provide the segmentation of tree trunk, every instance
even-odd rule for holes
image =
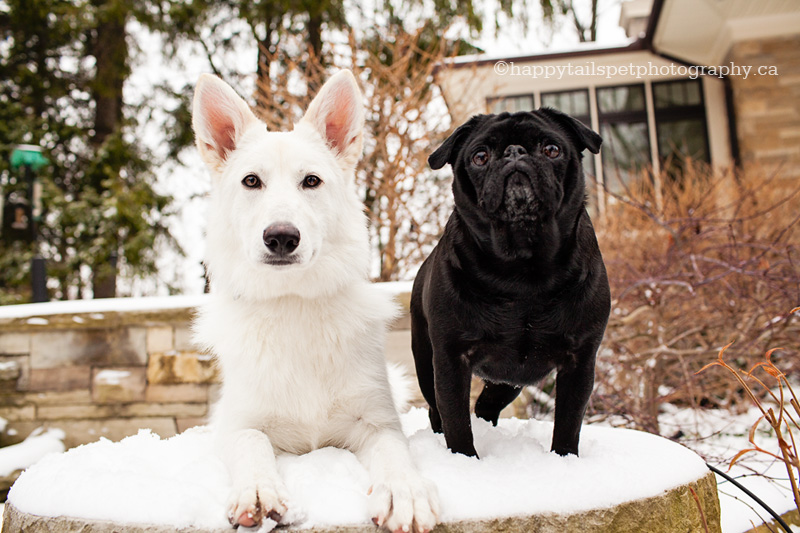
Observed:
[[[123,117],[123,85],[129,73],[126,23],[130,8],[124,0],[95,0],[97,24],[92,53],[96,59],[95,78],[92,84],[93,97],[95,105],[94,134],[91,139],[91,143],[97,154],[109,137],[121,128]],[[94,298],[116,297],[116,266],[117,248],[113,244],[106,257],[96,258],[98,264],[92,265],[92,283]],[[101,175],[95,175],[91,186],[100,192],[104,189]],[[103,236],[113,243],[117,242],[117,235]]]
[[[322,14],[309,14],[309,20],[307,24],[306,29],[308,35],[309,49],[311,56],[306,68],[311,69],[324,70],[324,63],[322,53],[322,40],[321,36],[322,28]],[[322,78],[322,72],[312,72],[308,79],[308,89],[310,94],[316,94],[320,88],[319,82]]]
[[[95,131],[91,141],[96,150],[104,143],[106,139],[120,127],[122,121],[123,91],[124,82],[129,73],[128,60],[128,51],[126,39],[126,24],[128,12],[125,2],[115,0],[103,1],[96,2],[97,10],[97,26],[92,54],[96,60],[95,78],[92,87],[95,104]]]
[[[306,28],[308,35],[309,43],[311,51],[315,59],[322,61],[322,40],[321,36],[322,26],[322,18],[321,14],[315,14],[313,15],[309,14],[309,20]]]
[[[280,28],[282,17],[278,15],[273,15],[271,11],[263,13],[264,32],[263,37],[259,39],[259,33],[255,24],[251,26],[253,33],[258,39],[258,59],[257,69],[256,108],[260,110],[268,109],[273,96],[271,93],[271,82],[272,68],[271,63],[275,58],[277,45],[273,44],[273,36],[277,34],[279,40],[280,35]]]

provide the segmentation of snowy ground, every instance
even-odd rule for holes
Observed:
[[[602,505],[612,500],[649,496],[656,486],[675,484],[704,472],[704,465],[665,440],[642,435],[640,441],[616,442],[606,428],[594,424],[584,428],[581,459],[561,459],[547,452],[552,427],[546,422],[504,420],[496,430],[480,420],[476,422],[477,447],[483,458],[480,462],[447,453],[441,438],[430,433],[424,410],[416,409],[404,416],[404,426],[420,467],[440,486],[444,518],[450,520],[549,510],[573,510]],[[223,466],[211,457],[207,430],[197,429],[164,441],[146,431],[119,444],[103,441],[63,453],[62,434],[56,430],[34,435],[19,445],[0,449],[0,470],[9,472],[47,458],[28,471],[12,491],[11,500],[22,510],[39,514],[64,515],[211,526],[224,525],[223,505],[227,481]],[[302,457],[285,457],[279,466],[297,497],[297,521],[306,525],[363,521],[368,480],[362,467],[349,452],[327,448]],[[668,410],[659,419],[665,433],[685,433],[680,441],[726,472],[728,460],[747,444],[747,433],[758,412],[752,411],[735,417],[724,411]],[[781,514],[794,507],[783,464],[761,455],[750,454],[729,472]],[[742,533],[769,516],[735,487],[719,479],[723,533]],[[602,491],[595,483],[587,492],[562,480],[571,476],[603,481]],[[758,433],[759,444],[771,442],[769,433]],[[619,474],[620,470],[634,474],[635,480]],[[537,485],[533,480],[559,480]],[[96,481],[90,485],[82,481],[88,477]]]
[[[23,470],[36,463],[48,455],[59,454],[65,451],[64,442],[64,432],[58,429],[43,430],[40,428],[32,432],[23,442],[0,449],[0,476],[6,477],[18,470]],[[1,418],[3,426],[5,421]]]
[[[6,477],[19,470],[23,470],[35,464],[45,457],[63,453],[65,449],[63,442],[64,438],[64,432],[58,429],[43,430],[39,428],[31,433],[23,442],[0,449],[0,476]],[[0,417],[0,430],[6,427],[6,420]],[[0,526],[2,526],[2,514],[4,510],[4,504],[0,504]]]
[[[728,469],[731,459],[741,450],[749,447],[748,434],[752,425],[761,415],[755,407],[745,413],[733,414],[724,410],[707,410],[679,409],[667,403],[659,417],[659,425],[664,435],[682,435],[676,441],[698,453],[704,460],[735,479],[751,491],[775,511],[781,515],[796,508],[784,464],[764,454],[748,453],[738,460],[732,469]],[[742,533],[773,519],[768,513],[748,496],[721,476],[717,476],[723,533]],[[777,442],[766,423],[762,423],[755,437],[756,442],[765,449],[778,453]],[[626,422],[611,418],[604,420],[603,425],[624,426]]]
[[[665,412],[658,418],[663,434],[685,433],[680,442],[703,456],[707,461],[743,484],[780,515],[795,508],[785,465],[766,454],[752,452],[747,454],[728,472],[729,462],[739,451],[750,447],[748,436],[751,427],[761,414],[755,407],[743,414],[733,415],[727,411],[680,409],[667,405]],[[718,488],[722,510],[722,527],[724,533],[739,533],[748,530],[764,521],[771,521],[769,514],[736,487],[718,476]],[[754,438],[758,445],[775,453],[779,453],[776,439],[766,423],[762,423]]]
[[[559,456],[549,451],[552,423],[532,420],[503,419],[496,428],[487,422],[473,418],[476,446],[481,460],[450,453],[442,436],[431,432],[426,410],[415,408],[403,415],[404,430],[410,438],[412,454],[420,470],[438,486],[441,502],[441,517],[444,522],[552,512],[571,513],[653,496],[708,474],[704,462],[685,448],[663,438],[631,430],[589,426],[583,429],[580,458]],[[9,493],[9,501],[21,511],[41,516],[63,516],[187,527],[222,528],[227,526],[225,503],[229,487],[226,469],[213,453],[211,433],[207,428],[196,428],[165,441],[145,430],[118,443],[102,441],[45,458],[22,475]],[[289,519],[298,527],[370,523],[367,508],[369,475],[351,452],[336,448],[323,448],[301,456],[281,455],[277,465],[291,495]]]

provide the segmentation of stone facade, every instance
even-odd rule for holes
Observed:
[[[784,178],[800,178],[800,54],[800,35],[737,42],[732,46],[726,62],[753,68],[746,79],[742,76],[731,76],[741,162],[744,168],[754,167]],[[777,75],[768,75],[771,66],[775,68]],[[756,75],[759,68],[764,69],[765,75]]]
[[[166,438],[189,427],[204,423],[218,384],[218,374],[211,357],[198,351],[192,344],[189,329],[192,310],[182,308],[148,313],[93,313],[49,316],[36,319],[18,319],[0,323],[0,416],[9,422],[0,436],[0,445],[16,444],[38,426],[62,428],[65,432],[67,448],[94,441],[103,436],[116,441],[146,427]]]

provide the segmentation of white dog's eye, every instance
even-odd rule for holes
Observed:
[[[262,183],[259,177],[254,174],[249,174],[242,180],[242,184],[246,187],[252,189],[256,189],[260,188]]]
[[[304,179],[302,183],[302,187],[306,189],[313,189],[318,187],[322,184],[322,180],[317,176],[313,174],[308,174]]]

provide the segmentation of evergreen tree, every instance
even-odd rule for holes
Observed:
[[[45,216],[40,229],[41,251],[47,260],[53,298],[114,295],[117,271],[129,276],[151,275],[155,270],[155,242],[169,236],[163,221],[170,199],[155,192],[152,187],[155,159],[135,137],[137,129],[136,111],[124,99],[124,86],[130,72],[130,46],[129,24],[133,19],[165,36],[165,54],[173,53],[182,42],[200,43],[206,50],[212,70],[228,78],[230,68],[218,62],[217,50],[231,49],[245,38],[258,47],[257,86],[253,101],[258,109],[270,109],[272,120],[291,120],[298,111],[281,99],[289,71],[298,67],[306,73],[307,96],[317,91],[314,84],[326,77],[321,71],[333,64],[334,47],[324,43],[348,38],[348,16],[387,21],[384,27],[373,27],[356,38],[354,53],[362,49],[381,56],[388,66],[395,61],[380,39],[392,44],[396,33],[418,33],[415,27],[406,28],[408,4],[388,1],[376,4],[375,13],[346,12],[342,0],[304,0],[296,3],[283,0],[207,0],[126,2],[122,0],[9,0],[0,14],[0,28],[6,45],[0,49],[0,151],[0,178],[4,196],[24,197],[27,184],[7,167],[11,148],[23,142],[42,146],[52,165],[38,173],[44,185]],[[16,239],[6,230],[0,242],[0,301],[26,301],[32,243]],[[483,26],[476,3],[441,0],[417,0],[414,4],[435,14],[425,23],[417,45],[425,50],[435,46],[443,31],[458,19],[474,32]],[[170,94],[181,103],[166,128],[173,158],[192,143],[189,109],[191,86]],[[238,36],[214,31],[214,27],[244,20],[250,35]],[[368,205],[377,206],[374,190],[365,192]],[[511,0],[501,2],[500,11],[511,14]]]
[[[20,142],[41,146],[52,164],[38,172],[43,185],[44,215],[40,228],[40,251],[47,260],[51,296],[61,299],[85,296],[91,283],[94,296],[114,296],[116,271],[121,268],[128,276],[150,275],[155,271],[155,243],[169,236],[163,221],[170,199],[152,188],[154,159],[135,138],[136,119],[123,100],[124,83],[129,74],[127,22],[134,13],[123,0],[100,0],[65,2],[57,0],[9,0],[1,28],[6,46],[0,48],[0,103],[0,148],[0,175],[4,196],[25,194],[26,184],[8,166],[10,151]],[[12,239],[5,226],[0,251],[0,298],[5,302],[27,300],[28,268],[32,244]]]

